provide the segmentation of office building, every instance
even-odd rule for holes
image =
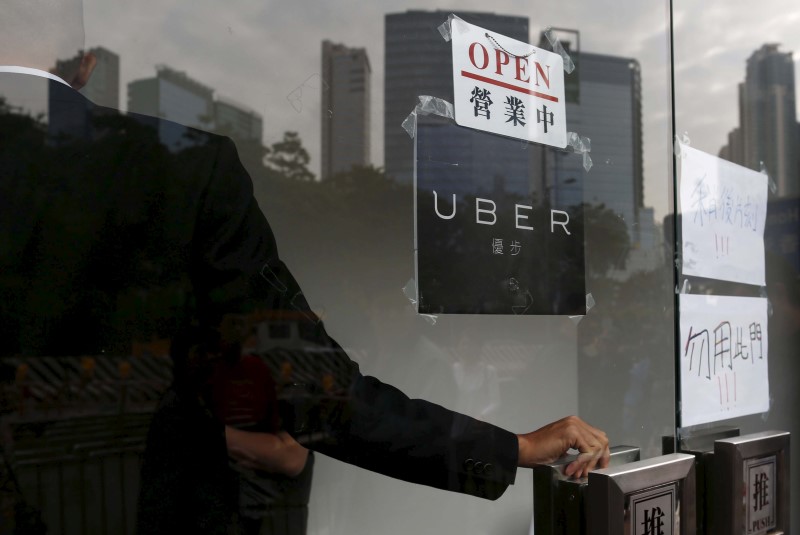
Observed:
[[[230,137],[238,142],[253,142],[261,144],[263,136],[263,117],[255,111],[226,97],[218,96],[214,104],[214,122],[216,132]]]
[[[447,20],[452,11],[412,11],[401,13],[387,14],[385,20],[384,148],[385,168],[388,176],[400,182],[411,183],[414,171],[414,142],[401,125],[417,104],[419,95],[427,95],[453,102],[453,85],[451,44],[443,39],[437,28]],[[469,161],[476,171],[473,175],[478,177],[493,173],[491,169],[482,172],[480,168],[486,161],[472,158],[474,142],[492,144],[494,158],[505,163],[503,176],[492,176],[493,183],[501,185],[504,190],[524,195],[530,195],[533,169],[531,162],[533,151],[526,149],[523,143],[487,133],[480,141],[464,129],[463,136],[456,132],[444,139],[431,141],[442,145],[438,152],[451,154],[463,164]],[[527,17],[510,16],[473,12],[456,12],[458,16],[468,22],[517,40],[529,42],[529,29]],[[442,185],[453,193],[475,190],[474,186],[458,180],[450,180],[442,173]]]
[[[728,143],[720,149],[719,156],[724,159],[740,165],[745,165],[744,160],[744,143],[741,127],[736,127],[728,133]]]
[[[159,65],[155,77],[133,81],[128,84],[128,111],[163,118],[184,125],[208,131],[215,130],[214,113],[213,90],[189,77],[186,73]],[[183,138],[170,138],[170,128],[163,128],[160,133],[162,142],[173,150],[191,144],[191,140]]]
[[[322,44],[322,75],[323,79],[321,101],[321,177],[324,181],[337,173],[350,170],[354,166],[367,166],[370,162],[370,129],[371,67],[365,48],[352,48],[325,40]]]
[[[633,246],[651,244],[651,236],[641,236],[642,229],[653,229],[652,213],[644,209],[644,201],[641,75],[639,63],[634,59],[574,50],[578,32],[565,32],[575,35],[571,41],[565,38],[562,43],[575,61],[576,69],[565,77],[578,87],[566,95],[567,130],[589,138],[591,142],[591,157],[594,163],[589,172],[585,170],[582,159],[579,154],[542,147],[541,189],[552,206],[570,206],[584,202],[593,206],[603,206],[612,211],[625,222]]]
[[[800,192],[798,181],[800,163],[798,159],[798,131],[796,109],[794,64],[791,52],[780,52],[777,44],[765,44],[747,59],[745,80],[739,86],[739,126],[729,134],[727,144],[720,151],[721,157],[755,170],[762,170],[762,164],[776,185],[778,196],[793,196]]]

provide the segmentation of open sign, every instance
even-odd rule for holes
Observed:
[[[567,145],[566,119],[564,101],[564,82],[563,59],[559,55],[478,27],[454,18],[453,23],[452,42],[455,118],[458,125],[562,148]]]

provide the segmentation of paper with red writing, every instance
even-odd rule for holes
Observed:
[[[679,298],[680,316],[680,358],[681,426],[685,427],[764,412],[769,409],[768,346],[768,304],[766,298],[716,296],[681,294]]]
[[[562,148],[567,145],[563,59],[560,55],[470,24],[456,17],[452,22],[452,41],[455,119],[458,125]]]

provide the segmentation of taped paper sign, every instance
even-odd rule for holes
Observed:
[[[458,125],[561,148],[567,146],[566,117],[564,99],[564,73],[562,56],[467,23],[460,19],[453,19],[452,24],[457,26],[452,36],[455,117]]]
[[[709,296],[705,295],[680,295],[680,353],[682,426],[692,426],[767,411],[769,407],[767,313],[768,305],[766,298]]]
[[[681,164],[680,199],[682,208],[683,258],[683,274],[763,286],[765,282],[764,230],[767,210],[768,176],[680,144]]]

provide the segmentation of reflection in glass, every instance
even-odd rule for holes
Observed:
[[[48,265],[39,309],[66,321],[19,326],[15,300],[2,300],[9,369],[4,375],[20,425],[14,433],[20,483],[48,526],[72,525],[78,510],[91,530],[133,530],[139,485],[139,462],[148,429],[170,431],[171,402],[185,402],[178,391],[161,397],[180,374],[215,393],[208,408],[240,416],[252,408],[226,393],[230,384],[274,382],[278,403],[294,398],[298,414],[321,396],[336,405],[341,385],[309,360],[357,361],[364,370],[386,378],[410,394],[519,431],[575,412],[589,416],[616,439],[650,447],[671,423],[671,383],[669,326],[672,285],[664,266],[655,214],[667,211],[665,200],[645,201],[645,156],[665,147],[666,129],[646,119],[643,83],[665,87],[667,67],[655,58],[665,42],[663,10],[645,21],[633,2],[626,17],[656,31],[654,40],[627,49],[607,40],[606,13],[587,5],[580,15],[553,5],[532,13],[525,3],[505,2],[493,7],[499,14],[461,12],[464,19],[529,43],[546,22],[580,30],[586,50],[570,49],[579,68],[571,77],[571,129],[592,140],[592,166],[587,172],[584,155],[513,143],[492,155],[520,180],[504,185],[538,206],[570,205],[586,229],[587,287],[599,304],[578,326],[564,317],[440,317],[435,326],[420,318],[399,288],[413,276],[413,143],[401,126],[422,94],[452,100],[449,46],[437,29],[452,11],[404,11],[405,5],[352,6],[338,2],[310,9],[299,4],[244,4],[234,10],[177,2],[152,7],[146,17],[128,16],[125,4],[88,4],[90,42],[99,65],[83,94],[102,105],[131,112],[128,116],[82,104],[69,112],[59,91],[42,84],[13,92],[3,79],[2,92],[34,116],[11,111],[2,118],[36,155],[5,144],[10,161],[33,160],[50,174],[52,190],[68,194],[71,204],[56,214],[58,232],[47,238],[73,264],[93,258],[87,243],[70,239],[69,229],[104,221],[106,232],[94,233],[117,254],[115,262],[93,263],[85,281],[107,281],[107,287],[71,307],[54,306],[70,287],[62,278],[69,265]],[[220,317],[209,332],[184,329],[201,303],[181,262],[220,251],[204,246],[189,254],[190,236],[213,230],[165,223],[188,204],[203,202],[209,159],[220,154],[239,174],[238,158],[252,179],[254,195],[304,291],[265,304],[235,303],[240,335],[256,331],[257,340],[220,341]],[[320,456],[316,460],[308,528],[317,532],[520,532],[529,525],[530,488],[522,471],[504,500],[495,505],[392,481]],[[79,503],[80,493],[63,491],[63,503],[37,489],[56,488],[58,476],[76,486],[81,472],[90,485],[122,488],[90,503]],[[87,439],[91,461],[47,457],[40,472],[34,452],[65,426],[70,429],[61,445],[72,454]],[[178,438],[186,456],[225,453],[220,439],[203,450],[198,434],[213,433],[201,420]],[[343,87],[321,61],[326,42],[344,44]],[[270,297],[295,284],[280,270],[264,276],[262,262],[251,270]],[[104,188],[102,178],[117,197],[113,209],[82,195],[88,187]],[[74,71],[76,45],[58,52],[60,71]],[[320,316],[348,352],[332,347],[313,319]],[[273,410],[262,408],[250,425],[272,431]],[[70,153],[92,153],[90,172],[76,168]],[[231,465],[216,462],[207,469],[228,485]],[[5,271],[6,296],[20,291],[19,281]],[[233,283],[219,286],[211,301],[237,292]],[[309,501],[307,481],[294,489],[301,506]],[[315,417],[322,434],[308,433],[308,441],[327,438],[319,412]],[[237,155],[229,144],[203,131],[219,133],[234,139]],[[148,254],[133,256],[135,239],[147,245]],[[666,181],[655,173],[646,180],[665,191]],[[200,221],[226,206],[210,202]],[[262,485],[256,477],[228,497]],[[130,20],[130,30],[123,32],[108,20]],[[155,230],[170,234],[164,243],[147,237]],[[19,218],[3,228],[25,228],[29,219]],[[167,127],[165,118],[199,130]],[[326,152],[325,126],[336,130]],[[254,352],[265,366],[251,370]],[[658,133],[643,143],[646,126]],[[18,326],[30,334],[17,342]],[[460,137],[449,138],[458,155]]]
[[[768,326],[762,334],[768,342],[769,390],[769,410],[761,414],[723,422],[741,429],[741,434],[770,429],[780,429],[800,433],[797,408],[800,404],[794,383],[798,373],[797,347],[800,334],[800,251],[798,247],[798,215],[800,208],[800,141],[798,137],[796,71],[797,50],[800,46],[794,24],[800,14],[796,5],[770,0],[757,12],[748,11],[742,3],[705,2],[701,5],[690,0],[675,2],[675,104],[676,132],[689,136],[693,147],[768,175],[770,187],[764,236],[766,272],[766,285],[762,287],[703,279],[691,279],[692,293],[760,297],[768,299],[769,315]],[[794,466],[790,475],[794,487],[800,482],[800,468]],[[704,428],[680,430],[684,433],[702,433]],[[709,23],[715,21],[728,20],[724,26]],[[792,447],[796,456],[800,449],[796,442]],[[798,513],[794,509],[790,512],[796,522]]]

